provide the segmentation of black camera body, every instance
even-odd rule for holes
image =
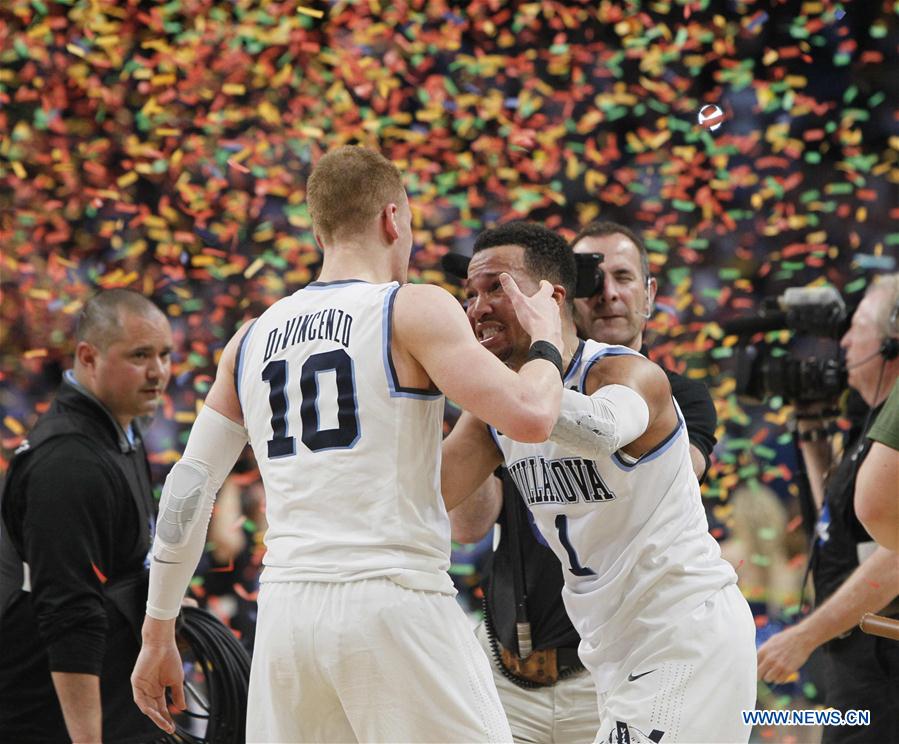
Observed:
[[[797,358],[790,355],[775,356],[757,346],[738,347],[735,357],[737,362],[735,378],[737,395],[755,401],[763,401],[769,396],[779,396],[787,403],[803,403],[830,400],[841,394],[847,388],[847,371],[842,359]]]
[[[832,399],[838,396],[848,387],[848,377],[845,362],[839,352],[833,359],[820,359],[813,356],[804,358],[796,357],[779,348],[752,344],[750,338],[757,333],[770,330],[787,329],[796,334],[839,339],[848,327],[846,304],[834,288],[790,288],[780,297],[764,302],[757,316],[737,319],[722,326],[726,334],[741,336],[736,348],[735,392],[740,397],[760,402],[771,396],[779,396],[787,403],[805,403]]]

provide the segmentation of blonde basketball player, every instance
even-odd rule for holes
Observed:
[[[562,385],[552,351],[561,346],[560,316],[547,282],[528,298],[506,277],[503,285],[530,336],[543,342],[517,375],[478,345],[457,302],[442,288],[404,284],[412,244],[410,207],[397,169],[380,155],[360,147],[342,147],[322,157],[309,179],[307,193],[314,231],[325,256],[319,280],[276,303],[230,341],[222,356],[216,380],[194,425],[183,457],[173,468],[164,488],[154,549],[142,650],[132,677],[136,704],[166,732],[174,728],[163,697],[169,687],[176,705],[183,706],[182,675],[173,629],[180,602],[201,551],[214,496],[247,440],[253,447],[265,487],[268,527],[248,704],[248,742],[460,742],[512,740],[486,659],[456,601],[449,576],[449,524],[440,490],[439,464],[444,393],[502,431],[525,441],[544,441],[558,416]]]

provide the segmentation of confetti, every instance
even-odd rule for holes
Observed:
[[[717,105],[709,104],[700,109],[697,119],[700,126],[711,131],[715,131],[719,129],[724,120],[724,113]]]
[[[852,23],[841,4],[740,3],[724,14],[706,0],[611,3],[387,3],[368,0],[324,4],[203,2],[160,5],[133,15],[104,0],[92,4],[12,0],[5,15],[0,87],[0,219],[3,345],[0,358],[4,464],[52,395],[59,370],[71,364],[73,324],[85,300],[100,287],[130,286],[152,297],[172,318],[176,337],[173,381],[149,437],[157,481],[178,457],[228,337],[273,302],[316,278],[321,262],[303,192],[310,167],[327,148],[349,142],[379,148],[400,166],[412,202],[414,246],[409,280],[439,283],[458,296],[461,290],[438,270],[441,256],[449,250],[467,251],[480,228],[514,216],[546,222],[568,238],[592,219],[614,219],[643,234],[660,291],[649,327],[651,358],[708,385],[718,410],[718,444],[702,491],[716,537],[726,540],[734,523],[728,500],[741,485],[766,485],[786,504],[796,497],[795,454],[786,426],[792,408],[782,399],[752,405],[734,395],[735,339],[722,336],[721,322],[758,313],[761,302],[793,286],[831,284],[855,302],[875,271],[896,271],[899,167],[889,83],[894,71],[895,5],[877,0],[865,7],[865,24]],[[799,539],[802,526],[798,516],[774,532]],[[760,568],[761,552],[748,551],[740,576]],[[788,349],[789,333],[771,335],[769,344]],[[790,570],[802,572],[803,556],[790,556]]]

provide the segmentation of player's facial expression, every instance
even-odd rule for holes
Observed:
[[[886,301],[885,293],[873,291],[864,297],[853,314],[850,327],[841,340],[841,346],[845,351],[846,362],[848,367],[848,384],[864,395],[868,381],[876,379],[880,371],[880,363],[884,359],[877,353],[883,341],[883,334],[877,323],[877,311],[881,303]]]
[[[524,263],[524,249],[517,245],[504,245],[480,251],[474,254],[468,267],[467,294],[467,314],[477,337],[482,345],[513,369],[518,369],[525,361],[531,341],[521,326],[511,304],[500,283],[499,276],[504,272],[510,274],[524,294],[531,295],[538,290],[539,283],[526,269]]]
[[[574,300],[576,324],[581,335],[601,342],[638,348],[642,339],[642,332],[651,301],[642,272],[639,250],[629,238],[620,234],[583,238],[573,247],[574,253],[601,253],[605,256],[601,266],[605,274],[604,291],[589,298]]]
[[[94,362],[91,372],[92,391],[104,404],[125,428],[133,418],[153,414],[170,377],[171,366],[172,333],[168,321],[162,316],[157,314],[145,315],[121,313],[121,333],[104,349],[95,348]]]

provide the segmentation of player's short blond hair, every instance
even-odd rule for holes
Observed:
[[[395,165],[378,152],[361,147],[348,145],[330,151],[317,162],[307,182],[306,195],[314,231],[324,242],[330,242],[342,234],[351,235],[364,232],[387,204],[392,202],[399,203],[405,195],[401,174]]]

